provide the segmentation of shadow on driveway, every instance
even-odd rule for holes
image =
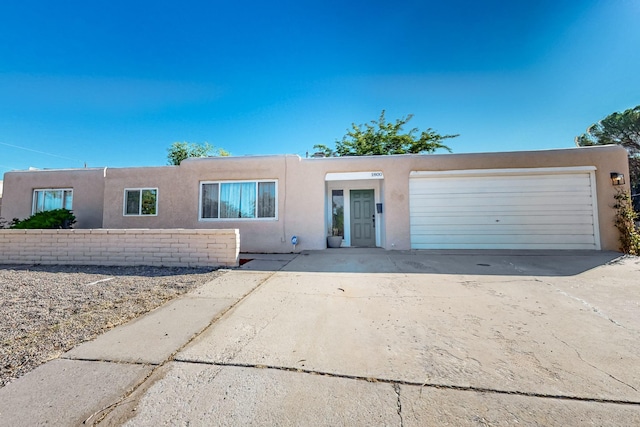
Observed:
[[[603,265],[611,263],[623,257],[621,253],[608,251],[540,251],[488,250],[450,250],[388,251],[377,248],[341,248],[321,251],[307,251],[297,254],[241,254],[242,265],[240,269],[260,271],[321,272],[356,273],[450,274],[461,275],[540,276],[573,276]]]

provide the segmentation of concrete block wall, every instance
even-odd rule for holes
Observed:
[[[8,230],[0,230],[0,264],[59,264],[128,266],[133,265],[195,267],[239,266],[240,231],[236,229],[83,229],[57,230]]]

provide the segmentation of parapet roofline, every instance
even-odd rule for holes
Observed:
[[[244,159],[252,159],[297,158],[298,161],[353,161],[357,159],[385,158],[404,157],[432,157],[467,156],[471,157],[480,156],[492,156],[534,153],[541,153],[592,150],[617,151],[622,150],[626,151],[625,147],[615,144],[609,145],[600,145],[581,147],[570,147],[546,149],[534,150],[522,150],[504,151],[453,153],[413,154],[381,155],[357,156],[323,157],[315,157],[303,158],[297,154],[279,154],[261,155],[227,156],[193,157],[183,160],[183,162],[193,163],[207,161],[241,161]],[[159,168],[165,167],[170,168],[180,167],[179,166],[167,165],[159,165],[155,166],[140,166],[106,167],[64,168],[31,168],[28,170],[12,170],[5,173],[22,173],[64,171],[106,171],[106,169]]]
[[[230,156],[217,156],[197,157],[193,157],[187,158],[180,163],[189,162],[208,161],[213,160],[217,161],[228,160],[235,159],[233,160],[250,159],[273,158],[291,158],[289,157],[297,158],[301,160],[303,158],[297,154],[270,154],[268,155],[252,155]]]
[[[80,168],[30,168],[26,170],[12,170],[5,173],[30,173],[36,172],[70,171],[102,171],[106,169],[106,167],[90,167],[85,168],[84,167]]]

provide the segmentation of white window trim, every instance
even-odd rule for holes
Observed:
[[[71,192],[72,196],[72,204],[71,208],[73,207],[73,188],[35,188],[34,190],[33,188],[32,199],[32,214],[33,216],[36,212],[36,193],[42,191],[61,191],[65,192],[67,191]],[[63,194],[63,205],[64,203],[64,192]]]
[[[198,221],[207,222],[228,222],[277,221],[279,216],[278,203],[278,199],[279,183],[277,179],[259,179],[255,180],[228,180],[206,181],[199,181]],[[275,217],[261,218],[256,217],[252,218],[202,218],[202,189],[204,184],[219,184],[218,192],[220,192],[221,186],[220,184],[239,183],[256,183],[256,201],[257,199],[258,183],[263,183],[261,182],[275,183]]]
[[[153,217],[158,216],[159,206],[159,189],[152,187],[137,187],[132,188],[125,188],[123,194],[123,216],[130,217]],[[145,190],[155,190],[156,192],[155,214],[142,214],[142,197],[141,192]],[[141,213],[135,214],[126,214],[127,202],[127,191],[140,191],[139,212]]]

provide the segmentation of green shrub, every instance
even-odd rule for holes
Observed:
[[[14,229],[51,229],[72,228],[72,225],[76,222],[75,217],[71,211],[66,209],[56,209],[54,210],[39,212],[23,220],[19,220],[15,219],[10,227]]]
[[[615,196],[616,203],[613,205],[616,210],[615,226],[620,231],[620,239],[621,245],[620,250],[624,253],[634,255],[640,255],[640,233],[636,227],[635,222],[639,215],[634,210],[630,194],[626,191],[619,191]]]

